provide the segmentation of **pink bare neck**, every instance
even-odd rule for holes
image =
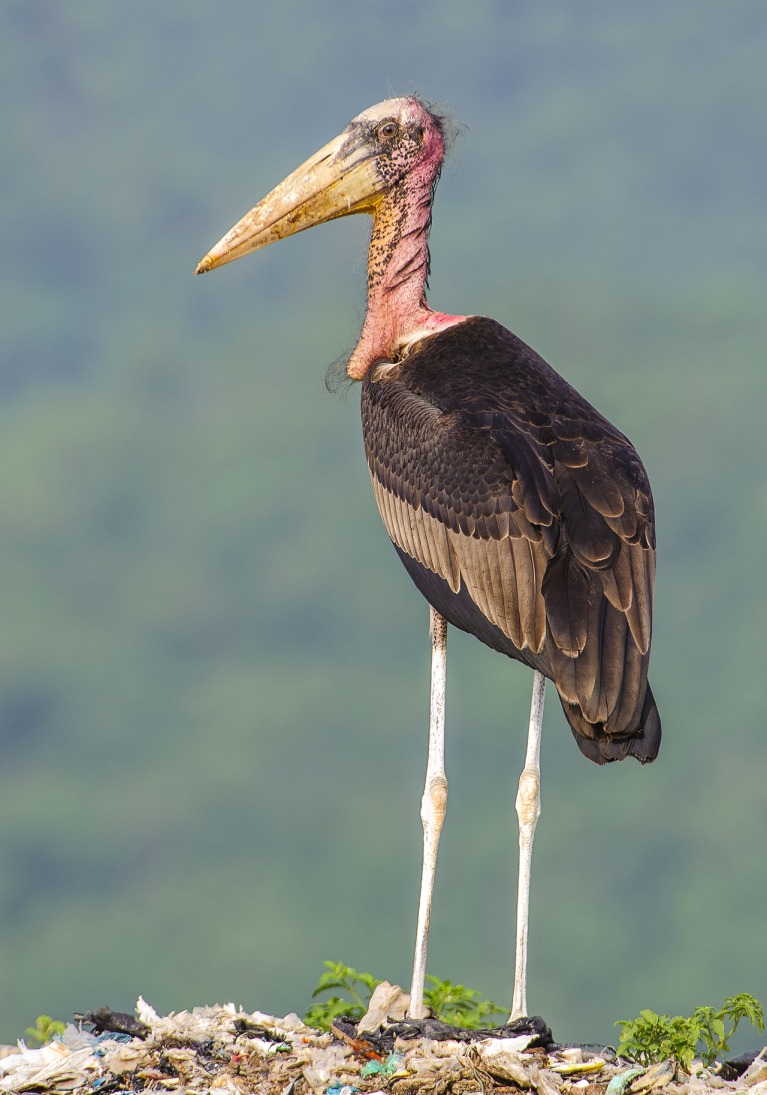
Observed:
[[[397,360],[410,344],[425,336],[459,323],[467,318],[434,311],[427,304],[425,290],[429,264],[428,235],[431,222],[432,183],[442,157],[441,153],[435,162],[425,162],[420,172],[409,175],[406,186],[394,187],[381,202],[374,216],[369,255],[367,312],[360,339],[349,361],[347,372],[352,379],[362,380],[374,362]]]

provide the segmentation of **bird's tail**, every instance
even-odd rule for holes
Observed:
[[[659,751],[662,732],[660,717],[651,689],[648,683],[638,728],[626,735],[606,734],[601,724],[594,725],[586,720],[580,708],[563,701],[563,707],[579,748],[586,758],[599,765],[615,761],[620,761],[630,756],[645,764],[654,760]]]

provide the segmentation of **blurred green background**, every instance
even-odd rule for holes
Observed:
[[[595,768],[581,759],[553,696],[548,701],[543,750],[543,806],[534,865],[529,1002],[562,1039],[613,1040],[613,1022],[647,1008],[676,1012],[747,990],[767,1002],[764,730],[767,498],[764,452],[767,198],[767,25],[763,1],[567,0],[278,0],[131,0],[4,0],[0,9],[0,230],[3,242],[0,307],[0,1040],[14,1040],[40,1011],[60,1017],[104,1003],[129,1010],[140,992],[161,1011],[229,1000],[278,1014],[305,1008],[326,957],[408,984],[420,867],[419,804],[425,763],[429,644],[427,609],[400,566],[376,514],[361,448],[356,392],[327,395],[325,367],[354,344],[363,314],[367,226],[357,217],[306,234],[200,280],[191,275],[197,260],[252,204],[361,110],[389,95],[419,91],[451,112],[462,129],[437,194],[430,301],[440,310],[493,315],[530,343],[632,437],[656,490],[660,550],[652,682],[666,731],[658,764]],[[531,674],[456,632],[450,641],[447,763],[451,794],[438,873],[429,967],[507,1003],[511,999],[517,779],[523,760]]]

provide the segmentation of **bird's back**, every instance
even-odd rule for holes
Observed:
[[[473,317],[415,345],[404,361],[373,367],[362,385],[362,413],[365,447],[376,499],[386,528],[407,570],[425,597],[451,624],[473,634],[489,646],[542,672],[554,682],[581,752],[598,764],[632,755],[644,763],[657,756],[661,732],[659,716],[647,680],[651,630],[655,559],[653,500],[644,467],[629,441],[520,339],[491,319]]]

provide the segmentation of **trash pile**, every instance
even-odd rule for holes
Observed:
[[[368,1030],[340,1019],[329,1034],[308,1027],[294,1014],[279,1019],[259,1012],[247,1013],[231,1004],[160,1016],[141,998],[134,1017],[100,1009],[67,1026],[62,1037],[34,1050],[21,1043],[0,1060],[0,1092],[103,1093],[218,1093],[236,1095],[478,1095],[525,1092],[535,1095],[633,1095],[668,1092],[680,1095],[737,1092],[767,1095],[767,1049],[731,1079],[724,1078],[728,1067],[736,1074],[738,1065],[725,1066],[719,1075],[703,1071],[699,1061],[690,1076],[666,1062],[644,1069],[617,1058],[611,1049],[546,1044],[547,1028],[520,1035],[459,1030],[426,1019],[434,1036],[426,1037],[403,1022]]]

